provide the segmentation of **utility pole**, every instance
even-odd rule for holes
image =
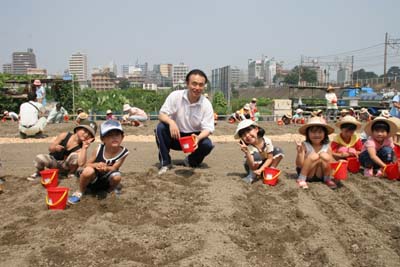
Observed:
[[[386,31],[385,38],[384,54],[384,79],[386,78],[387,61],[387,52],[388,38],[388,34]]]
[[[354,56],[352,56],[351,59],[351,71],[350,76],[351,80],[350,78],[351,84],[353,84],[353,73],[354,69],[353,71],[354,65]]]
[[[302,69],[303,59],[303,55],[301,55],[301,59],[298,73],[298,85],[302,84],[301,83],[301,75]]]

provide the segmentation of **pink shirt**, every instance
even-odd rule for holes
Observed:
[[[394,144],[392,139],[391,137],[389,138],[384,139],[383,143],[381,144],[378,143],[370,136],[364,144],[363,149],[362,147],[362,152],[368,149],[369,148],[373,148],[377,151],[381,149],[383,146],[387,146],[393,148],[394,148]]]
[[[138,108],[134,107],[132,107],[129,111],[129,115],[132,116],[134,115],[146,117],[147,119],[147,117],[146,113],[142,110]]]

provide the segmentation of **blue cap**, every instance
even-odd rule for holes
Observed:
[[[124,132],[121,125],[119,121],[113,120],[107,120],[101,124],[100,131],[100,136],[103,137],[108,133],[113,130],[117,130],[121,132],[121,133],[125,133]]]

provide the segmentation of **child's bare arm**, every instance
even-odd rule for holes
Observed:
[[[298,167],[302,167],[304,163],[305,152],[305,148],[302,142],[296,141],[296,148],[297,152],[296,161],[296,166]]]
[[[64,147],[60,145],[61,141],[66,137],[67,133],[65,132],[60,134],[59,134],[56,138],[50,145],[48,150],[52,153],[55,152],[63,151]]]
[[[259,175],[263,172],[266,167],[270,166],[273,160],[273,153],[271,152],[272,153],[268,153],[267,159],[265,161],[258,169],[253,172],[258,175]]]
[[[254,159],[248,148],[248,145],[242,140],[240,140],[239,143],[240,148],[243,153],[244,153],[246,158],[246,162],[250,169],[255,170],[253,169],[257,169],[254,166]]]
[[[95,149],[92,153],[92,154],[88,160],[83,164],[86,166],[87,166],[91,167],[96,168],[96,163],[94,162],[96,158],[97,151]],[[86,156],[86,153],[85,154]]]
[[[81,167],[85,165],[87,160],[87,150],[94,139],[95,138],[91,138],[91,139],[86,140],[82,142],[82,147],[79,151],[78,158],[78,166]]]
[[[372,161],[373,161],[378,165],[383,168],[387,165],[376,155],[376,151],[374,147],[368,147],[368,149],[367,150],[370,157]]]
[[[111,166],[107,166],[106,169],[107,172],[115,171],[119,169],[121,167],[125,160],[128,155],[127,153],[125,156],[126,157],[124,157]]]

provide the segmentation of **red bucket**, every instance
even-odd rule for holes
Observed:
[[[46,203],[49,209],[56,210],[64,210],[66,207],[68,195],[69,188],[63,187],[49,187],[51,188],[47,188],[48,195],[46,197]]]
[[[279,176],[281,172],[279,169],[271,168],[267,167],[264,169],[263,176],[263,183],[271,186],[275,186],[277,184]]]
[[[59,170],[57,169],[45,169],[47,170],[40,171],[42,185],[46,188],[52,187],[56,187],[58,184],[58,174]]]
[[[359,162],[357,157],[350,157],[348,158],[347,159],[348,163],[347,167],[349,172],[355,173],[359,172],[360,168],[360,162]]]
[[[181,137],[179,140],[182,150],[185,153],[189,153],[194,151],[194,137],[192,136],[184,136],[186,137]]]
[[[64,115],[64,118],[63,118],[65,122],[68,122],[69,120],[69,116],[68,115]]]
[[[384,167],[384,172],[387,178],[391,180],[398,179],[399,179],[399,173],[398,164],[397,162],[395,163],[391,163],[387,164],[385,168]]]
[[[347,179],[347,168],[348,162],[344,160],[340,160],[340,161],[331,163],[331,168],[333,172],[332,174],[335,179],[339,180],[343,180]]]
[[[397,159],[399,160],[400,158],[400,146],[396,144],[395,144],[393,149]]]

